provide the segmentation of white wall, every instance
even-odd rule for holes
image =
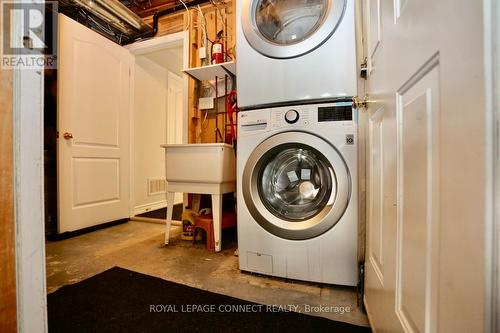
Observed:
[[[185,75],[182,73],[183,65],[183,52],[182,54],[183,49],[182,45],[180,46],[152,52],[144,55],[144,56],[162,66],[175,74],[180,76]]]
[[[166,119],[167,97],[167,70],[143,56],[137,56],[135,65],[134,118],[134,211],[155,203],[160,203],[165,201],[165,195],[161,194],[152,196],[148,196],[147,178],[164,178],[164,153],[160,146],[166,139]]]

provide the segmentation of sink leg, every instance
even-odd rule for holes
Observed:
[[[212,201],[213,221],[214,231],[215,251],[217,252],[221,251],[221,242],[222,220],[222,195],[214,195],[216,194],[212,195]]]
[[[165,239],[164,244],[168,246],[169,240],[169,236],[171,225],[173,212],[174,200],[175,192],[167,192],[167,213],[166,220]]]

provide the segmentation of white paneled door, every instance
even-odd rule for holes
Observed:
[[[59,14],[59,38],[58,109],[58,179],[59,233],[76,230],[128,217],[129,193],[129,72],[130,53],[126,49],[118,45],[65,16]]]
[[[369,96],[368,167],[367,244],[365,278],[365,302],[371,323],[377,332],[484,332],[485,304],[485,265],[484,254],[486,171],[485,132],[485,97],[483,63],[483,1],[433,0],[363,0],[365,46],[370,72],[365,87]]]

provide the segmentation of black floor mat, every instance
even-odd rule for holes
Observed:
[[[115,267],[100,274],[75,284],[66,286],[48,295],[48,308],[49,332],[228,332],[370,332],[369,328],[357,326],[313,316],[292,312],[279,311],[278,307],[270,307],[190,287],[120,268]]]

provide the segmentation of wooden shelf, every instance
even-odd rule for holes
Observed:
[[[236,63],[232,61],[213,65],[202,66],[202,67],[191,68],[183,70],[183,72],[197,80],[202,81],[210,80],[214,80],[216,76],[222,78],[226,75],[236,75]]]

